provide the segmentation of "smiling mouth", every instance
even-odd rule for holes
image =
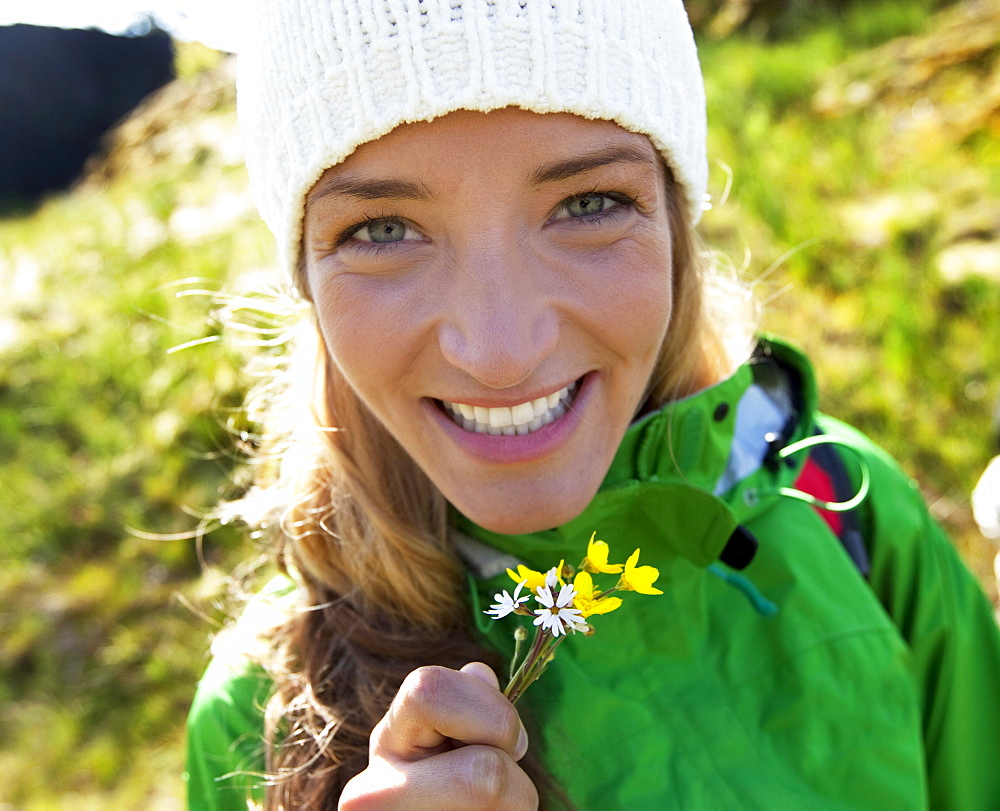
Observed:
[[[460,427],[469,432],[490,434],[496,436],[528,435],[563,416],[571,405],[580,387],[580,379],[567,386],[552,394],[509,407],[484,407],[447,401],[437,401],[444,412]]]

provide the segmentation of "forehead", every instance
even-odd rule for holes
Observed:
[[[309,201],[335,190],[337,179],[354,176],[373,176],[467,180],[471,178],[515,180],[531,183],[551,182],[587,169],[618,162],[635,163],[657,173],[662,172],[662,159],[647,137],[626,130],[614,122],[588,119],[567,113],[541,114],[512,108],[486,112],[460,110],[430,121],[401,125],[379,139],[363,144],[343,162],[327,170],[309,193]]]

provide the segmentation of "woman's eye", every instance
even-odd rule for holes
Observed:
[[[565,205],[565,210],[570,217],[580,217],[598,213],[616,204],[616,201],[604,195],[596,194],[581,195],[570,199]]]
[[[627,198],[616,195],[594,192],[574,196],[569,198],[562,203],[553,218],[555,220],[564,219],[597,222],[604,218],[599,215],[610,216],[617,213],[624,213],[632,201]]]
[[[404,221],[398,219],[384,218],[367,222],[352,233],[350,237],[358,241],[379,244],[389,244],[402,241],[408,237],[412,238],[414,234]]]

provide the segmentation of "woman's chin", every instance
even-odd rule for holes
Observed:
[[[464,516],[483,529],[503,535],[519,535],[551,529],[562,525],[577,517],[590,503],[600,482],[593,489],[571,495],[563,493],[559,497],[547,498],[537,491],[512,501],[508,499],[495,503],[483,503],[481,499],[469,500],[469,503],[451,502]]]

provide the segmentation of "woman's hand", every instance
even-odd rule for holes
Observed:
[[[385,716],[371,732],[369,766],[345,785],[338,807],[345,809],[433,808],[438,809],[537,809],[538,797],[534,784],[516,763],[528,750],[527,736],[515,709],[500,692],[497,677],[487,665],[475,661],[456,671],[441,667],[422,667],[408,674]]]

